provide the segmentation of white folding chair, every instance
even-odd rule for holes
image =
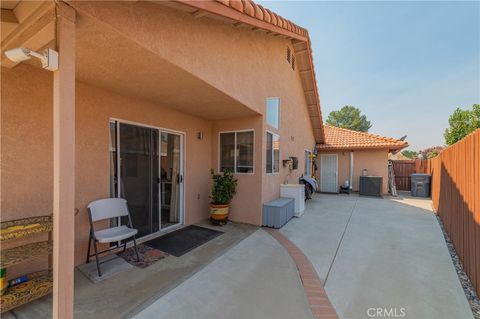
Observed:
[[[90,260],[90,257],[95,256],[97,265],[98,275],[102,276],[100,267],[99,254],[115,249],[119,248],[119,242],[125,239],[124,246],[124,250],[125,252],[127,242],[126,239],[133,238],[134,246],[138,262],[140,260],[137,249],[135,236],[138,232],[136,228],[134,230],[128,209],[126,200],[121,198],[109,198],[94,201],[88,205],[88,209],[90,224],[90,231],[87,255],[87,264]],[[107,219],[116,218],[115,217],[128,216],[128,224],[115,227],[111,227],[99,230],[94,230],[94,222]],[[109,243],[116,242],[116,247],[110,248],[98,253],[97,242],[102,243]],[[93,240],[94,254],[90,254],[91,244]]]

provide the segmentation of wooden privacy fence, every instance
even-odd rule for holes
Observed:
[[[432,175],[431,192],[433,205],[453,243],[465,271],[469,277],[478,295],[480,295],[480,128],[476,131],[440,153],[437,157],[426,161],[417,161],[418,170]]]
[[[416,172],[416,160],[393,160],[392,162],[394,171],[396,190],[409,191],[411,190],[411,179],[410,175]]]

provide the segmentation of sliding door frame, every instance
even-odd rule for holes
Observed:
[[[116,123],[116,146],[117,150],[116,154],[117,176],[117,196],[121,199],[121,185],[120,160],[120,124],[126,124],[153,129],[158,131],[158,150],[159,154],[158,169],[159,175],[161,171],[161,132],[178,135],[180,138],[180,174],[182,177],[182,181],[179,186],[180,187],[179,212],[179,223],[163,228],[162,229],[161,216],[161,187],[158,187],[158,204],[159,230],[157,231],[139,238],[142,241],[148,240],[159,236],[177,229],[183,227],[185,223],[185,187],[186,189],[185,167],[186,149],[185,145],[186,133],[182,131],[166,128],[159,127],[142,123],[111,117],[109,119],[109,123],[114,122]],[[120,225],[120,220],[118,220],[116,224]],[[161,182],[161,175],[159,177]]]

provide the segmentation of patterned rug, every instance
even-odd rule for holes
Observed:
[[[162,259],[169,255],[168,254],[159,250],[143,244],[139,244],[141,245],[137,245],[139,257],[140,257],[140,261],[138,263],[134,247],[127,248],[125,252],[121,252],[116,255],[121,257],[130,264],[140,268],[145,268]]]

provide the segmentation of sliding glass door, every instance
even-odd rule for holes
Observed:
[[[158,142],[158,131],[150,128],[120,123],[119,125],[120,147],[120,195],[127,200],[131,215],[133,225],[139,232],[140,237],[159,231],[160,227],[159,223],[158,210],[159,201],[158,196],[158,184],[157,180],[159,163]]]
[[[180,223],[180,201],[181,197],[180,190],[180,186],[183,182],[183,176],[181,170],[181,139],[180,135],[163,132],[161,132],[161,216],[161,227],[165,228],[175,224]]]
[[[111,140],[110,152],[111,156],[111,189],[112,196],[126,198],[129,208],[133,225],[139,231],[138,238],[157,232],[168,227],[182,223],[183,204],[183,144],[182,135],[174,133],[167,132],[154,128],[115,121],[110,124]],[[127,220],[122,218],[121,224],[126,224]]]

